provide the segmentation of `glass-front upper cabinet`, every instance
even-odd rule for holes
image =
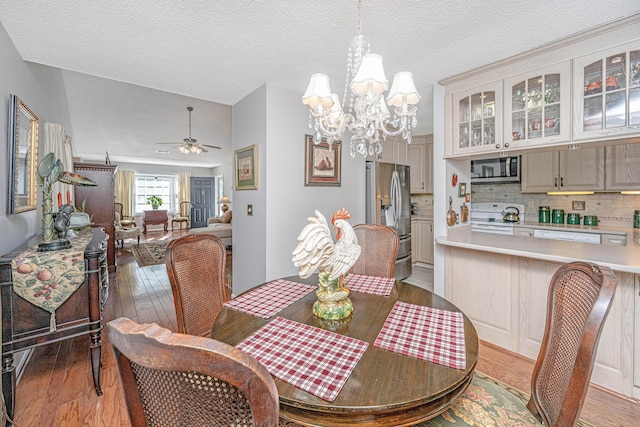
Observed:
[[[568,61],[505,80],[504,148],[512,148],[568,141],[570,137],[570,64]]]
[[[640,129],[640,40],[616,48],[583,57],[574,60],[574,86],[575,100],[574,139],[587,139],[607,137],[614,138],[627,136],[631,133],[638,133]]]
[[[461,154],[487,152],[502,148],[502,137],[501,132],[502,120],[501,115],[502,109],[501,82],[496,83],[469,91],[454,94],[452,100],[453,134],[452,141],[453,145],[452,154]]]

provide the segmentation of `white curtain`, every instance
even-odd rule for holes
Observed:
[[[190,187],[190,183],[191,173],[178,173],[178,205],[177,210],[179,210],[180,202],[187,201],[191,201]]]
[[[135,205],[134,201],[135,191],[135,172],[130,170],[122,170],[118,169],[116,173],[114,181],[115,197],[115,201],[123,205],[123,216],[133,216],[133,209]]]
[[[73,157],[71,138],[65,134],[64,128],[60,124],[50,123],[45,123],[44,154],[53,153],[56,159],[60,159],[63,165],[65,171],[74,172]],[[54,211],[57,211],[61,204],[70,204],[75,206],[75,194],[73,186],[69,184],[65,184],[58,181],[52,185],[52,194]]]

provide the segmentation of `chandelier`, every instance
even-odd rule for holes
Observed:
[[[416,111],[420,96],[416,89],[411,72],[401,72],[396,74],[385,102],[384,93],[389,89],[382,63],[382,56],[375,54],[371,54],[368,40],[362,35],[360,14],[361,0],[358,3],[359,25],[359,34],[351,41],[348,52],[345,88],[341,105],[337,94],[330,91],[329,78],[326,74],[313,74],[302,99],[303,104],[308,105],[310,110],[309,125],[313,130],[313,142],[318,145],[324,137],[332,148],[333,140],[342,140],[345,130],[349,130],[352,135],[350,143],[350,156],[355,157],[356,151],[364,156],[382,153],[382,142],[386,137],[401,135],[409,144],[411,140],[411,129],[417,125]],[[346,104],[348,87],[351,88],[347,113],[341,107]],[[394,108],[392,117],[388,105]]]

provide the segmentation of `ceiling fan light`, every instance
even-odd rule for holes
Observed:
[[[188,154],[189,152],[189,151],[188,147],[187,147],[183,145],[182,145],[178,147],[179,151],[184,154]]]

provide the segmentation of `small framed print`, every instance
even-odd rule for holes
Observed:
[[[467,192],[465,195],[465,202],[468,203],[470,202],[470,193]]]
[[[305,186],[341,186],[341,141],[334,141],[330,146],[324,139],[318,144],[314,144],[312,135],[305,135]]]
[[[466,197],[466,183],[462,182],[460,182],[458,188],[458,197]]]
[[[252,145],[235,151],[235,190],[258,189],[257,166],[257,145]]]

